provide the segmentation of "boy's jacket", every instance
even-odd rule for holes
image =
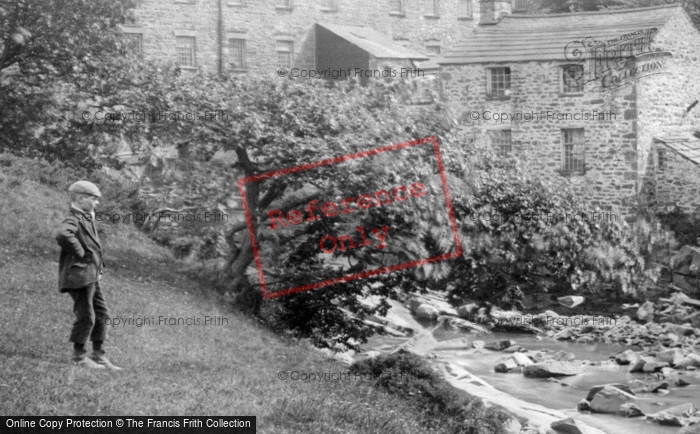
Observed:
[[[89,219],[89,214],[71,207],[71,215],[64,220],[56,236],[56,240],[62,248],[59,261],[59,292],[65,292],[69,289],[75,289],[84,287],[96,282],[104,266],[102,255],[102,248],[96,228]]]

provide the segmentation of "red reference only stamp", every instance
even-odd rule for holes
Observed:
[[[239,185],[251,243],[263,297],[267,299],[369,277],[458,257],[462,252],[437,138],[433,136],[409,142],[401,143],[261,174],[239,179]],[[332,264],[338,255],[361,249],[368,249],[378,252],[386,252],[393,236],[391,224],[384,224],[374,227],[366,227],[359,222],[371,211],[396,211],[399,205],[420,206],[434,213],[441,213],[454,242],[452,251],[427,257],[402,261],[366,270],[342,273],[343,267],[338,267],[341,273],[336,276],[321,276],[316,281],[293,284],[281,290],[270,291],[267,284],[262,260],[263,252],[274,257],[278,252],[266,250],[260,242],[260,232],[264,231],[267,238],[276,239],[285,231],[308,229],[310,225],[316,225],[317,231],[311,231],[312,249],[306,256]],[[425,179],[413,179],[407,182],[389,184],[382,188],[375,188],[350,196],[327,200],[311,199],[304,205],[291,209],[281,210],[272,205],[261,214],[257,228],[246,196],[246,185],[285,176],[316,170],[335,165],[339,166],[351,164],[356,172],[366,160],[368,165],[377,164],[372,158],[382,158],[386,161],[401,159],[401,152],[417,150],[422,147],[431,147],[434,167],[425,167],[424,173],[436,174]],[[343,226],[336,222],[342,217],[349,222]],[[347,233],[337,233],[337,226],[345,227]],[[414,177],[419,178],[418,170],[412,171]],[[267,248],[275,249],[273,243]]]

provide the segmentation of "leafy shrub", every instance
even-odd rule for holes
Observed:
[[[675,207],[669,211],[657,213],[656,216],[661,223],[662,224],[674,233],[676,238],[681,245],[696,245],[696,237],[700,236],[700,230],[698,225],[700,220],[696,214],[689,213],[682,211],[679,207]]]
[[[486,407],[480,399],[470,397],[452,386],[429,367],[424,359],[408,353],[398,353],[386,356],[381,356],[357,362],[350,366],[349,372],[374,379],[374,386],[385,391],[407,398],[419,411],[432,417],[449,418],[450,432],[454,433],[473,434],[504,432],[504,424],[512,417],[501,411]]]

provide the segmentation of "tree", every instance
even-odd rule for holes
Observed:
[[[100,150],[96,143],[102,144],[117,132],[102,128],[83,118],[78,108],[92,104],[124,85],[129,73],[124,71],[133,67],[133,62],[125,61],[126,51],[117,27],[131,20],[131,10],[135,5],[135,0],[0,0],[0,149],[31,157],[39,156],[93,169],[103,164],[98,155]]]

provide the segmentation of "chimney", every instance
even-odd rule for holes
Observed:
[[[512,3],[517,1],[515,0],[476,0],[478,3],[478,21],[479,25],[487,25],[499,23],[503,15],[511,14],[512,8]],[[517,3],[522,3],[522,0]]]

